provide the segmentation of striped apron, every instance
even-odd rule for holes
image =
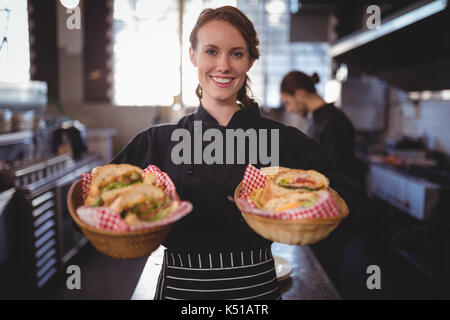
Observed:
[[[155,296],[155,300],[171,299],[208,300],[246,300],[250,299],[267,300],[281,299],[278,281],[276,275],[275,266],[270,247],[260,249],[230,252],[212,253],[179,253],[165,249],[163,264],[159,278]]]

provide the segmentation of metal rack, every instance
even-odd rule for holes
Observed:
[[[82,172],[88,172],[102,163],[98,156],[89,155],[79,161],[75,162],[67,155],[61,155],[19,168],[2,171],[3,177],[7,181],[15,186],[16,191],[7,213],[10,221],[7,227],[9,232],[8,249],[12,254],[7,272],[11,282],[6,284],[12,291],[16,290],[16,296],[31,295],[44,288],[58,273],[63,271],[65,266],[70,260],[87,242],[84,236],[73,228],[72,220],[67,213],[66,199],[68,190],[73,182],[80,178]]]

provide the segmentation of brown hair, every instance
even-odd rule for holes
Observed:
[[[281,92],[289,94],[294,95],[296,89],[303,89],[310,93],[316,93],[315,84],[320,81],[318,74],[316,73],[310,76],[300,71],[292,71],[285,75],[281,83]]]
[[[258,59],[260,55],[259,51],[257,47],[259,44],[259,39],[252,23],[245,14],[238,9],[232,6],[224,6],[214,9],[206,9],[201,12],[194,27],[191,32],[190,37],[190,44],[192,49],[195,50],[197,46],[197,35],[200,28],[207,23],[214,20],[221,20],[227,22],[237,29],[245,40],[248,48],[250,59]],[[250,80],[248,76],[246,76],[244,83],[237,95],[237,100],[241,102],[244,107],[255,104],[254,100],[248,96],[247,90],[251,92],[250,87],[248,83]],[[202,96],[202,91],[199,83],[196,90],[196,94],[200,100]]]

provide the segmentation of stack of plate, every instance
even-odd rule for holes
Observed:
[[[283,258],[278,256],[274,256],[275,265],[276,273],[278,281],[281,281],[287,279],[291,274],[293,270],[293,266],[290,263],[290,262]]]

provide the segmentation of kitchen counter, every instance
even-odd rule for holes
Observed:
[[[429,186],[433,188],[438,188],[446,186],[450,186],[450,169],[448,167],[438,165],[436,160],[426,158],[415,161],[408,164],[398,165],[384,162],[381,156],[377,155],[368,155],[360,153],[356,153],[356,159],[364,164],[367,176],[365,178],[367,179],[369,174],[370,168],[378,167],[390,170],[392,172],[421,184]]]
[[[283,300],[341,300],[340,296],[315,256],[308,246],[298,246],[275,243],[272,246],[272,252],[274,256],[277,256],[289,261],[292,266],[292,272],[288,278],[280,281],[280,288]],[[157,282],[162,263],[163,257],[164,247],[160,246],[148,259],[132,296],[131,300],[152,300],[155,294]]]

